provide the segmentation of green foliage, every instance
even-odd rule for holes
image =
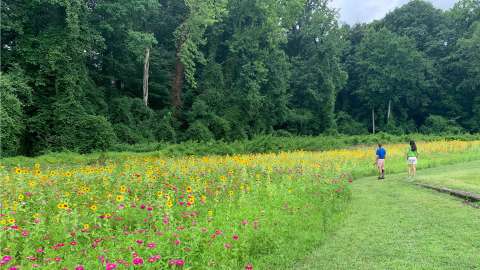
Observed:
[[[214,135],[210,131],[207,126],[206,126],[200,121],[196,121],[187,129],[186,134],[186,138],[190,140],[197,141],[209,141],[214,139]]]
[[[449,120],[441,116],[435,115],[430,115],[426,120],[423,126],[420,128],[421,132],[428,134],[459,134],[463,132],[463,129],[453,120]]]
[[[341,111],[337,113],[337,117],[336,120],[338,132],[342,134],[349,135],[359,135],[368,133],[368,129],[361,123],[356,121],[353,117],[346,113],[346,112]]]

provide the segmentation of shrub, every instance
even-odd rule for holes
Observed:
[[[198,141],[209,141],[214,139],[214,137],[213,133],[209,130],[207,126],[205,125],[200,121],[195,121],[187,130],[185,134],[186,134],[186,138],[189,140]]]
[[[2,91],[1,95],[0,108],[0,141],[1,147],[0,156],[9,156],[17,154],[20,148],[20,144],[21,138],[25,129],[24,116],[21,103],[16,96],[10,93],[6,93]]]
[[[420,129],[421,132],[427,134],[459,134],[463,132],[463,129],[453,120],[449,120],[441,116],[435,115],[430,115],[426,120],[424,124]]]
[[[336,121],[337,125],[337,129],[339,133],[347,135],[354,135],[367,134],[368,130],[366,126],[352,118],[350,115],[342,111],[340,111],[337,115]]]

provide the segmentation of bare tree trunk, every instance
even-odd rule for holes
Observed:
[[[375,134],[375,115],[373,107],[372,110],[372,133]]]
[[[387,119],[387,123],[389,122],[391,113],[391,99],[389,99],[388,106]]]
[[[178,51],[177,53],[176,59],[175,76],[173,82],[171,94],[171,100],[173,108],[176,110],[180,107],[182,102],[181,99],[181,92],[183,87],[184,67],[183,63],[181,61],[180,56]]]
[[[143,81],[143,99],[145,106],[148,106],[148,90],[149,70],[149,63],[150,53],[150,49],[148,46],[145,50],[144,66]]]

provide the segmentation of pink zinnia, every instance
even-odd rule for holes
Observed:
[[[139,244],[143,244],[143,240],[136,240],[136,243]]]
[[[16,270],[20,269],[18,268],[14,266],[15,267],[11,267],[7,270]]]
[[[35,251],[38,253],[43,253],[44,251],[44,249],[40,248]]]
[[[9,262],[12,258],[13,257],[6,255],[8,256],[4,256],[2,259],[3,262]]]
[[[155,248],[156,246],[156,244],[154,243],[150,243],[146,246],[149,248]]]
[[[233,240],[238,240],[239,238],[239,236],[237,235],[233,235]]]
[[[76,241],[72,241],[71,243],[70,241],[70,245],[74,246],[78,244],[77,243]]]
[[[133,262],[134,265],[142,265],[144,261],[143,260],[143,259],[139,257],[135,257],[137,258],[134,258],[132,262]]]
[[[178,239],[175,240],[175,245],[180,245],[181,241]]]
[[[117,265],[113,263],[107,263],[106,266],[106,270],[112,270],[117,268]]]
[[[175,261],[175,264],[178,266],[183,266],[185,262],[183,261],[185,260],[179,259]]]
[[[245,270],[253,270],[253,265],[251,264],[247,264],[245,268]]]
[[[80,265],[76,267],[75,270],[84,270],[84,267],[81,265]]]

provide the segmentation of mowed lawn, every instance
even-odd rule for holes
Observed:
[[[334,234],[321,246],[297,265],[295,269],[422,269],[470,269],[480,269],[480,210],[464,204],[459,199],[417,186],[407,180],[405,173],[387,176],[385,182],[380,182],[373,177],[358,179],[352,186],[353,196],[350,209],[344,222]],[[427,181],[431,179],[458,179],[459,185],[472,186],[469,176],[478,177],[480,173],[480,161],[439,168],[418,171],[418,178]]]
[[[416,179],[417,182],[421,183],[428,184],[439,187],[444,187],[466,191],[475,193],[480,194],[480,159],[479,161],[473,162],[468,163],[468,166],[462,164],[444,167],[439,167],[428,171],[428,174],[420,173]]]

